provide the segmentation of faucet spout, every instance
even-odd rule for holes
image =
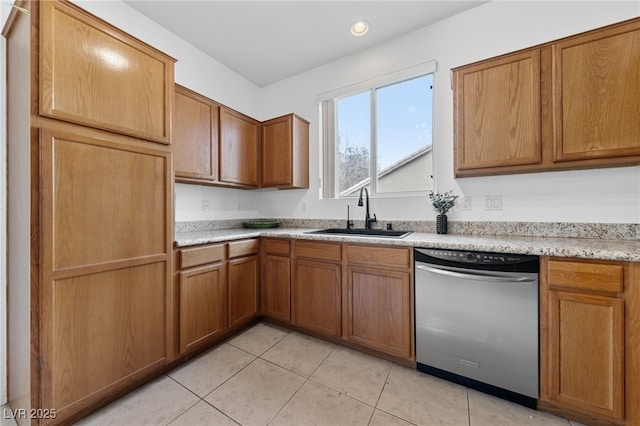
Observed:
[[[358,206],[362,207],[365,203],[363,200],[363,192],[364,190],[366,203],[365,212],[365,229],[371,229],[371,223],[378,221],[374,213],[374,218],[371,218],[370,214],[369,205],[369,195],[367,187],[361,187],[359,195]]]

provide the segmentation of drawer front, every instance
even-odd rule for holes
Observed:
[[[310,241],[296,241],[295,250],[296,257],[300,258],[319,259],[340,262],[342,258],[341,254],[342,250],[341,244],[337,243],[309,242]]]
[[[349,264],[360,264],[381,267],[391,267],[407,269],[411,268],[411,251],[407,248],[399,248],[379,247],[352,245],[347,245],[347,259]]]
[[[184,249],[180,251],[180,268],[183,269],[195,266],[222,261],[224,258],[224,244],[217,244],[219,245],[214,245]]]
[[[624,286],[624,267],[622,263],[613,263],[557,260],[551,259],[548,263],[548,275],[549,285],[583,290],[617,293],[623,292]]]
[[[259,247],[259,239],[252,239],[250,240],[236,241],[228,243],[228,256],[230,259],[233,258],[250,255],[258,253]]]
[[[264,239],[263,244],[265,253],[269,254],[286,256],[290,256],[290,243],[288,240],[274,239]]]

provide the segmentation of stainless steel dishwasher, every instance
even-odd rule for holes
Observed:
[[[415,319],[416,357],[418,370],[486,392],[535,409],[539,393],[539,381],[538,284],[539,260],[537,256],[421,248],[415,248]]]

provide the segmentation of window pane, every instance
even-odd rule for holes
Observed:
[[[362,186],[369,184],[370,154],[370,92],[365,92],[337,100],[337,125],[336,168],[338,191],[338,196],[345,196],[356,195]]]
[[[424,191],[434,188],[431,177],[433,173],[432,156],[432,94],[433,74],[427,75],[377,89],[377,154],[376,158],[377,180],[377,193],[412,191]]]

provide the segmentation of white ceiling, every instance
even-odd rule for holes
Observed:
[[[309,0],[287,1],[222,1],[124,0],[128,4],[173,33],[200,49],[257,85],[262,87],[392,39],[474,7],[487,1],[446,1],[424,0],[402,1],[317,1]],[[370,24],[369,32],[364,37],[355,37],[350,34],[350,25],[357,20],[367,20]]]

